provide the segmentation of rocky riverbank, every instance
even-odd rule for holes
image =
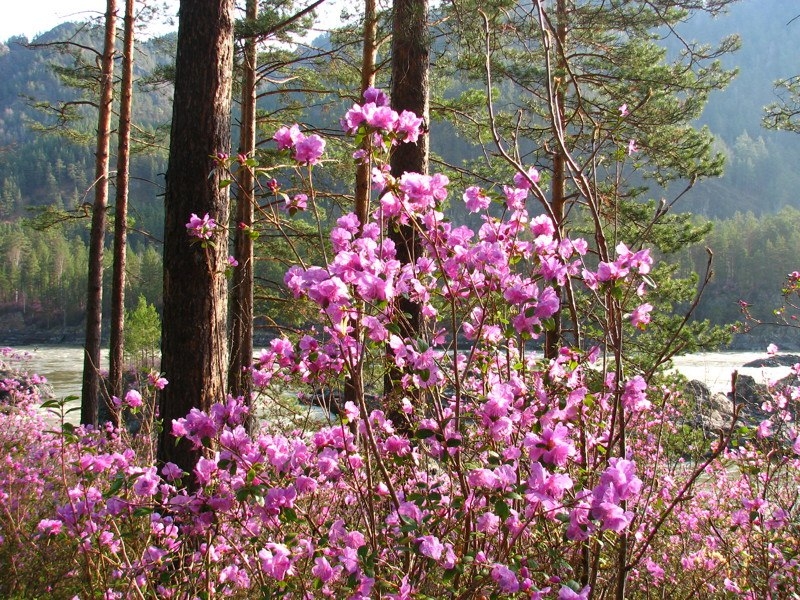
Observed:
[[[800,386],[800,379],[797,374],[793,373],[776,382],[771,391],[768,385],[757,382],[752,376],[739,374],[735,376],[734,393],[714,393],[702,382],[693,380],[688,383],[685,391],[696,405],[691,424],[710,433],[715,433],[729,428],[733,420],[735,407],[739,406],[739,421],[746,426],[755,427],[770,415],[763,408],[768,403],[772,402],[774,393],[791,386]],[[764,366],[786,366],[776,364]]]

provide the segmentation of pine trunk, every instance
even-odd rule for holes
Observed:
[[[132,97],[134,51],[134,10],[135,0],[126,0],[125,5],[123,63],[118,136],[114,239],[114,256],[112,276],[109,387],[109,394],[121,398],[123,391],[122,386],[124,343],[125,287],[126,281],[127,211],[129,184],[129,169]]]
[[[233,0],[181,0],[180,12],[171,139],[166,182],[165,206],[162,370],[170,383],[160,395],[160,413],[164,426],[159,440],[158,459],[160,463],[172,462],[190,473],[202,453],[186,439],[177,441],[171,434],[173,420],[185,416],[193,408],[208,410],[215,401],[224,401],[227,370],[226,334],[226,300],[227,232],[229,202],[227,188],[219,189],[224,175],[216,166],[214,156],[230,148],[230,112],[233,58]],[[188,235],[186,225],[193,213],[202,216],[207,213],[219,224],[211,240],[203,244]]]
[[[101,95],[98,114],[94,198],[90,236],[88,263],[85,345],[81,406],[81,423],[87,425],[97,425],[100,387],[103,273],[103,260],[108,192],[109,154],[113,95],[113,75],[116,27],[116,0],[107,0],[104,45],[101,67]]]
[[[238,261],[238,266],[234,268],[232,280],[231,325],[231,349],[228,379],[229,393],[237,397],[242,396],[250,406],[252,391],[252,378],[250,370],[253,359],[253,300],[254,284],[253,261],[253,240],[250,234],[254,217],[254,172],[249,166],[241,165],[238,178],[238,193],[236,203],[236,226],[234,236],[234,256]],[[250,159],[254,156],[256,137],[256,84],[257,50],[255,36],[246,39],[242,70],[242,103],[239,153]],[[246,15],[248,20],[254,21],[258,15],[258,0],[247,0]],[[251,429],[255,418],[250,418]]]
[[[392,108],[397,111],[409,110],[422,117],[426,125],[429,121],[429,43],[427,27],[428,0],[394,0],[392,51],[392,76],[391,99]],[[421,136],[416,144],[400,144],[395,150],[391,158],[391,174],[397,178],[408,172],[427,173],[429,158],[429,140],[427,134]],[[413,263],[419,254],[419,244],[412,226],[408,225],[391,230],[388,235],[396,244],[397,258],[403,265]],[[402,298],[399,309],[408,316],[400,322],[402,335],[415,338],[419,335],[422,325],[420,305]],[[387,396],[393,396],[399,385],[400,374],[390,368],[384,378],[384,389]]]

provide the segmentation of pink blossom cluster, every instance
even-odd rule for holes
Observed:
[[[364,104],[354,104],[342,121],[342,126],[349,134],[354,135],[361,131],[371,136],[376,147],[383,147],[388,140],[390,146],[400,143],[416,143],[419,137],[423,132],[423,120],[412,112],[405,110],[399,113],[390,107],[388,97],[381,91],[370,87],[364,94]]]
[[[202,218],[192,212],[189,222],[186,223],[186,228],[190,237],[193,237],[204,241],[209,240],[212,238],[217,227],[217,222],[206,213]]]
[[[297,123],[289,127],[284,126],[278,129],[273,137],[277,144],[279,150],[289,150],[294,160],[299,164],[314,165],[318,163],[325,149],[325,140],[315,133],[307,136],[301,132]]]
[[[592,287],[598,283],[603,283],[626,279],[634,270],[641,275],[647,275],[650,271],[652,264],[652,257],[650,256],[649,249],[643,249],[636,252],[631,251],[624,243],[620,243],[616,248],[617,254],[617,258],[612,262],[601,261],[598,266],[597,272],[594,278],[590,279]]]
[[[676,592],[722,598],[791,598],[800,580],[797,491],[800,480],[800,446],[796,421],[799,386],[773,387],[762,424],[727,446],[712,441],[688,461],[680,443],[688,401],[669,387],[657,387],[626,365],[610,365],[604,347],[583,351],[565,347],[548,359],[533,351],[529,343],[552,328],[567,285],[593,299],[606,294],[638,303],[653,262],[648,251],[617,245],[616,258],[594,264],[588,242],[562,235],[547,216],[530,216],[525,200],[540,174],[533,168],[497,191],[471,187],[462,195],[469,210],[481,214],[477,229],[449,222],[443,214],[449,183],[443,175],[406,174],[394,179],[377,158],[374,180],[382,190],[370,221],[361,224],[353,213],[340,216],[330,235],[332,258],[324,265],[291,267],[284,282],[296,301],[307,301],[317,308],[322,324],[300,335],[275,338],[258,356],[251,372],[256,386],[323,394],[377,365],[401,374],[397,395],[370,403],[362,389],[340,408],[341,419],[302,428],[281,422],[262,422],[252,434],[245,427],[251,413],[240,399],[231,397],[163,425],[204,452],[190,473],[171,463],[154,466],[145,440],[132,443],[110,426],[98,431],[65,425],[60,433],[44,425],[25,380],[9,379],[0,384],[14,409],[0,412],[0,557],[10,556],[19,581],[41,581],[41,556],[63,547],[64,565],[52,578],[56,586],[67,580],[86,596],[183,598],[267,595],[288,598],[502,597],[571,600],[613,596],[620,573],[626,575],[629,597],[667,597]],[[370,89],[361,108],[349,114],[353,131],[400,135],[383,93]],[[301,163],[314,164],[322,152],[295,128],[282,128],[277,142]],[[400,223],[411,225],[420,239],[421,253],[404,265],[385,230]],[[432,327],[413,337],[403,334],[404,302],[417,303]],[[160,373],[150,373],[144,388],[129,391],[119,405],[139,409],[146,395],[167,384]],[[634,325],[645,326],[651,307],[643,303],[632,312]],[[193,228],[202,233],[213,219],[193,218]],[[501,218],[487,210],[493,201],[506,207]]]

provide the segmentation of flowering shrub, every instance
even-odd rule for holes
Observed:
[[[352,213],[341,217],[329,236],[334,254],[325,266],[292,266],[284,280],[291,295],[314,302],[322,319],[319,332],[273,340],[253,366],[253,380],[260,387],[298,385],[328,390],[348,378],[355,398],[343,405],[341,421],[314,428],[285,430],[279,422],[265,423],[251,436],[244,427],[247,409],[238,398],[221,399],[207,414],[196,409],[166,427],[206,451],[192,473],[140,459],[115,431],[94,432],[66,427],[63,433],[43,434],[32,412],[17,431],[1,428],[12,461],[2,472],[3,506],[20,506],[19,515],[2,515],[0,535],[25,560],[51,546],[62,548],[68,567],[51,589],[107,598],[141,597],[423,598],[462,597],[576,598],[694,596],[782,598],[798,593],[798,433],[790,407],[800,395],[797,388],[776,389],[766,424],[735,448],[727,431],[701,462],[689,463],[664,448],[680,397],[674,390],[657,388],[607,355],[621,348],[563,349],[547,360],[529,349],[552,326],[562,307],[561,288],[578,285],[637,328],[646,327],[653,307],[642,298],[652,262],[648,251],[619,244],[614,255],[592,263],[588,242],[561,235],[548,217],[528,215],[524,202],[539,173],[533,168],[500,190],[468,188],[462,199],[483,221],[477,231],[445,221],[439,205],[449,194],[447,177],[409,173],[393,178],[378,155],[420,136],[420,121],[392,111],[382,93],[370,89],[364,103],[349,110],[344,126],[354,136],[371,136],[377,154],[354,158],[375,161],[372,179],[379,194],[371,221],[361,224]],[[378,409],[369,402],[360,371],[368,363],[402,372],[400,397],[382,398]],[[280,129],[275,141],[298,162],[313,166],[322,151],[294,126]],[[399,222],[413,226],[424,250],[414,263],[402,265],[385,230]],[[432,327],[415,338],[401,337],[399,299],[415,301]],[[43,590],[24,581],[19,567],[0,590],[11,593]],[[138,409],[148,392],[129,391],[119,405]],[[189,234],[202,238],[203,220],[198,218]],[[167,383],[154,374],[150,388]],[[303,210],[303,202],[295,197],[292,210]],[[757,444],[769,435],[775,444]],[[189,477],[198,485],[187,492]]]

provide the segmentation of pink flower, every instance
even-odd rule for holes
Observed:
[[[227,260],[230,267],[237,267],[239,264],[238,260],[234,257],[235,256],[229,255]]]
[[[63,527],[63,522],[59,520],[55,519],[44,519],[39,522],[37,526],[37,530],[43,534],[48,535],[58,535],[61,531]]]
[[[524,445],[530,449],[531,460],[536,461],[541,458],[544,462],[561,466],[565,465],[568,459],[576,454],[576,450],[569,437],[569,429],[559,422],[553,428],[545,427],[539,435],[532,433],[527,434],[524,440]]]
[[[537,237],[542,236],[547,236],[552,237],[555,233],[555,228],[551,219],[546,215],[540,215],[533,218],[530,223],[530,228],[533,235]]]
[[[286,202],[285,208],[291,213],[294,211],[303,211],[307,209],[307,205],[308,197],[306,194],[300,193],[291,198],[287,197]]]
[[[535,167],[531,167],[525,174],[521,173],[516,173],[513,178],[513,181],[516,188],[528,190],[532,187],[532,181],[534,185],[540,181],[540,175],[538,171]]]
[[[777,354],[779,350],[777,346],[773,343],[772,343],[770,344],[769,344],[766,351],[768,356],[773,356]]]
[[[768,419],[760,422],[756,430],[756,434],[758,438],[766,438],[771,436],[773,432],[772,427],[772,422]]]
[[[383,106],[379,107],[375,107],[366,117],[366,121],[369,126],[375,129],[380,129],[389,131],[394,130],[398,119],[398,113],[387,106]]]
[[[562,586],[559,591],[558,600],[587,600],[589,596],[590,588],[589,586],[585,586],[580,592],[575,592],[570,588],[566,586]]]
[[[389,99],[387,95],[381,90],[373,87],[369,87],[365,91],[363,95],[365,102],[370,103],[374,103],[378,107],[387,106],[389,103]]]
[[[624,117],[628,116],[629,112],[628,105],[624,103],[619,107],[620,117]]]
[[[156,467],[150,467],[137,477],[133,487],[135,493],[141,496],[153,496],[157,490],[161,481],[156,472]]]
[[[647,384],[641,375],[637,375],[626,382],[622,398],[623,405],[628,409],[636,412],[649,409],[651,404],[646,395]]]
[[[182,477],[183,473],[182,469],[175,464],[171,462],[167,462],[162,468],[162,476],[165,480],[169,481],[173,481]]]
[[[268,543],[258,554],[262,570],[268,575],[281,582],[287,575],[293,575],[293,570],[290,558],[290,551],[285,545],[276,543]]]
[[[440,559],[444,550],[444,547],[437,537],[430,535],[426,536],[423,536],[417,539],[419,546],[419,550],[422,555],[436,560]]]
[[[497,583],[501,593],[506,594],[513,594],[519,591],[520,586],[516,574],[511,569],[504,565],[498,563],[493,566],[491,573],[492,579]]]
[[[163,390],[168,384],[168,380],[165,378],[160,376],[160,374],[154,371],[148,374],[148,380],[149,384],[153,386],[159,390]]]
[[[192,212],[189,222],[186,225],[188,232],[191,237],[195,237],[202,240],[210,240],[217,226],[216,221],[207,213],[201,218]]]
[[[465,190],[463,197],[467,209],[472,213],[488,208],[491,202],[491,198],[479,187],[475,186],[471,186]]]
[[[651,318],[650,313],[654,307],[651,304],[645,303],[636,308],[631,315],[631,324],[639,329],[644,330],[646,325],[650,322]]]
[[[130,408],[137,408],[143,405],[141,394],[135,390],[131,390],[127,392],[125,397],[125,401]]]
[[[325,141],[319,136],[315,134],[304,138],[297,143],[295,147],[295,160],[299,163],[312,165],[317,164],[324,151],[325,145]]]
[[[400,190],[408,197],[409,201],[416,205],[417,210],[422,210],[434,207],[437,202],[444,200],[447,196],[447,191],[446,187],[450,180],[445,176],[440,174],[436,174],[432,176],[415,173],[404,173],[400,179],[399,186]]]
[[[592,516],[602,522],[601,529],[617,532],[621,532],[629,525],[633,518],[633,513],[629,511],[625,511],[618,505],[612,502],[601,502],[593,505],[592,512]]]
[[[341,567],[333,568],[325,557],[316,557],[314,563],[315,563],[311,570],[312,575],[320,579],[324,584],[336,577],[341,569]]]
[[[499,516],[491,512],[485,512],[477,519],[476,526],[478,531],[490,534],[496,533],[499,530],[500,520]]]
[[[631,155],[639,151],[639,149],[637,145],[635,140],[631,139],[632,140],[629,140],[627,149],[628,155]]]
[[[396,131],[399,137],[406,143],[416,143],[419,137],[423,132],[423,119],[412,112],[404,110],[400,114],[396,123]]]
[[[528,193],[528,189],[507,186],[503,186],[503,189],[506,200],[507,207],[511,210],[520,210],[525,207],[525,203]]]
[[[296,123],[290,127],[283,126],[274,134],[273,138],[277,143],[279,150],[292,149],[304,136],[300,131],[298,125]]]

